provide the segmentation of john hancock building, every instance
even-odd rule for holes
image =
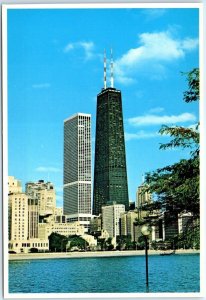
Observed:
[[[111,83],[110,87],[107,87],[106,76],[106,54],[104,60],[104,87],[101,92],[97,96],[97,104],[96,127],[95,152],[94,179],[93,208],[93,214],[97,215],[101,213],[101,207],[105,205],[116,203],[117,204],[124,204],[127,211],[129,208],[128,188],[127,179],[125,145],[122,106],[122,102],[121,91],[114,88],[113,85],[113,63],[111,58]]]

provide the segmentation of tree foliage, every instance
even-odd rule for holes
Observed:
[[[188,89],[188,90],[184,92],[183,97],[184,101],[186,102],[190,102],[199,100],[199,68],[195,68],[191,71],[186,73],[183,73],[183,75],[187,75]]]
[[[159,200],[166,205],[166,207],[179,212],[184,210],[193,212],[195,216],[199,215],[199,139],[198,124],[196,129],[182,127],[170,127],[163,125],[159,132],[162,134],[167,134],[172,138],[168,143],[160,145],[160,149],[177,148],[175,147],[187,148],[191,149],[190,155],[190,159],[182,159],[178,162],[147,174],[146,179],[146,183],[150,186],[150,191],[156,194]],[[195,101],[199,100],[199,69],[195,69],[188,73],[187,72],[188,90],[184,94],[183,99],[187,102]]]
[[[82,250],[86,250],[87,246],[89,245],[87,241],[81,237],[76,235],[72,235],[74,236],[69,236],[68,239],[69,245],[69,249],[76,248]]]
[[[172,138],[168,143],[160,145],[160,149],[165,150],[171,148],[175,148],[190,149],[190,157],[187,159],[182,159],[178,162],[156,170],[146,174],[146,183],[149,187],[149,191],[153,193],[157,196],[157,202],[162,204],[160,205],[171,212],[178,213],[182,211],[189,211],[193,213],[194,218],[199,218],[199,140],[198,123],[195,128],[189,128],[181,126],[170,127],[165,125],[162,126],[159,132],[163,135],[168,135]],[[196,68],[187,73],[188,90],[183,93],[183,100],[186,102],[199,101],[199,69]]]
[[[49,250],[53,252],[59,252],[66,251],[66,246],[68,239],[66,236],[56,233],[52,233],[49,237]]]

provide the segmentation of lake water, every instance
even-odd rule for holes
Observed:
[[[146,292],[145,287],[145,256],[90,258],[80,258],[35,260],[9,261],[9,292],[12,293],[128,293],[132,292],[135,293]],[[149,292],[199,292],[200,288],[199,254],[185,254],[181,255],[162,256],[154,255],[149,255]]]

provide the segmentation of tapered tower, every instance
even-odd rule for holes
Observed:
[[[94,182],[93,205],[93,214],[98,215],[101,211],[102,206],[104,205],[116,203],[117,204],[124,204],[127,211],[129,208],[128,189],[126,164],[125,145],[122,106],[122,102],[121,91],[114,88],[113,67],[113,61],[111,57],[111,82],[110,87],[107,87],[106,80],[106,56],[105,54],[104,63],[104,87],[101,92],[97,96],[96,132],[95,149]]]

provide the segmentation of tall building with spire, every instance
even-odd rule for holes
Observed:
[[[122,102],[121,91],[114,88],[113,65],[113,60],[111,56],[111,74],[110,87],[107,87],[106,71],[106,53],[104,56],[104,87],[101,92],[97,96],[96,132],[95,149],[94,183],[93,202],[93,214],[97,215],[101,213],[102,206],[106,205],[110,205],[114,203],[119,204],[124,204],[127,211],[129,208],[128,189],[126,164],[125,145],[122,106]]]

